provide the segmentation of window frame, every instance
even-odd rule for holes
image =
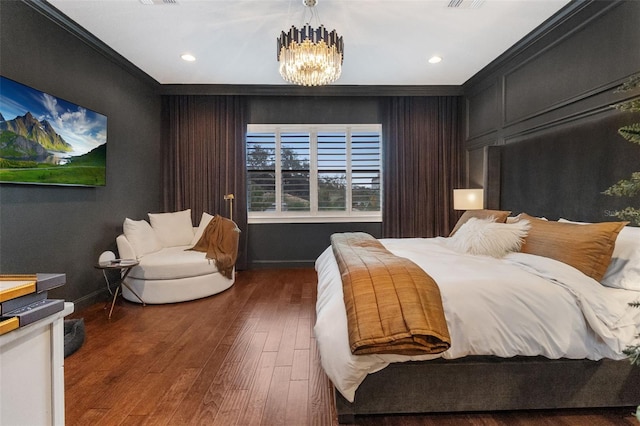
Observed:
[[[382,222],[383,200],[383,155],[382,124],[247,124],[247,135],[251,133],[272,133],[275,138],[275,186],[276,200],[282,199],[281,133],[309,132],[309,186],[310,210],[305,212],[297,211],[281,211],[281,202],[276,202],[275,211],[247,212],[249,224],[264,223],[319,223],[342,222]],[[318,210],[318,133],[325,132],[344,132],[347,145],[345,154],[346,158],[345,172],[346,176],[345,183],[346,190],[344,211],[324,211]],[[353,173],[351,161],[351,135],[355,132],[376,132],[379,140],[379,199],[380,207],[379,211],[352,211],[352,179]],[[247,181],[247,200],[250,200],[248,182]],[[247,151],[247,139],[243,142]],[[245,172],[249,170],[245,161]]]

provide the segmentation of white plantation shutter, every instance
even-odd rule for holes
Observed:
[[[281,144],[280,155],[280,161],[282,173],[282,196],[280,200],[282,211],[310,211],[309,161],[310,157],[310,134],[307,132],[283,132],[280,137]]]
[[[274,133],[248,133],[246,137],[247,163],[248,201],[248,211],[264,211],[273,207],[276,200],[276,141]]]
[[[318,195],[318,211],[344,211],[346,207],[347,187],[346,189],[347,167],[347,140],[345,132],[324,132],[318,133],[317,140]]]
[[[381,149],[380,133],[364,132],[356,132],[351,135],[351,187],[352,201],[351,206],[354,211],[375,211],[380,209]]]
[[[381,194],[382,158],[381,125],[248,125],[246,141],[249,212],[249,222],[324,221],[381,221]]]

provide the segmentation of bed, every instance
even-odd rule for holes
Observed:
[[[341,273],[333,247],[327,248],[317,260],[318,285],[317,318],[314,328],[323,368],[335,386],[336,404],[340,424],[353,422],[355,415],[402,413],[629,406],[640,404],[640,369],[631,365],[621,351],[635,341],[639,332],[640,310],[628,304],[640,300],[640,229],[618,222],[587,224],[551,221],[526,215],[510,218],[504,213],[498,222],[493,211],[466,212],[451,237],[391,239],[380,240],[385,249],[397,256],[411,260],[433,278],[439,287],[450,338],[450,347],[442,352],[410,355],[388,353],[352,355]]]

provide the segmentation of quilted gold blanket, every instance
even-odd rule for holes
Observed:
[[[412,261],[394,255],[372,236],[365,233],[343,233],[331,235],[332,248],[340,270],[343,283],[344,299],[347,313],[350,348],[353,354],[390,353],[408,355],[435,354],[448,350],[451,342],[444,314],[439,288],[433,279]]]

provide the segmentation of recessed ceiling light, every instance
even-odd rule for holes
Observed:
[[[195,61],[196,60],[195,56],[194,56],[190,54],[185,54],[181,55],[181,58],[186,61],[191,62]]]
[[[435,55],[437,56],[432,56],[428,61],[429,63],[434,64],[438,63],[442,61],[442,57]]]

